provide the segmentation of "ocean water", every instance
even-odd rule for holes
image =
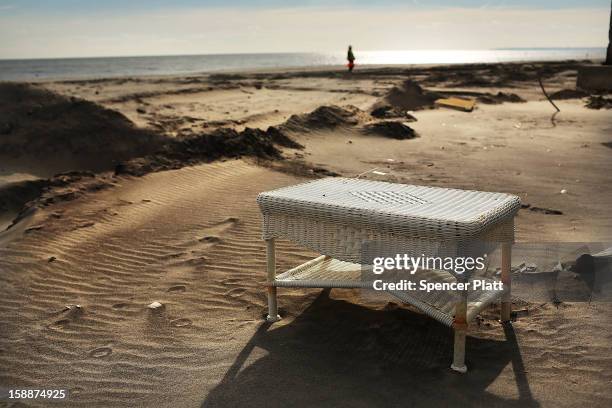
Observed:
[[[0,60],[0,80],[9,81],[28,81],[71,78],[86,79],[128,76],[190,74],[258,69],[268,69],[330,66],[342,66],[346,64],[344,51],[336,53],[285,53],[263,54],[237,54],[125,57],[40,59],[14,60]],[[417,50],[395,51],[355,51],[357,70],[360,66],[377,65],[485,63],[498,62],[603,59],[605,55],[605,48],[564,48],[560,49],[507,49],[485,50]]]

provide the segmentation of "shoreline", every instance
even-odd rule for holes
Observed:
[[[346,66],[338,64],[328,64],[326,65],[300,66],[285,66],[235,69],[231,68],[226,68],[210,70],[157,74],[128,74],[81,76],[50,76],[43,78],[29,77],[18,79],[0,79],[0,82],[19,82],[36,83],[59,82],[90,81],[99,81],[125,79],[144,79],[148,80],[161,79],[168,79],[184,77],[206,77],[216,75],[259,75],[285,73],[295,74],[302,73],[327,73],[346,72]],[[431,69],[441,67],[468,67],[488,65],[513,65],[538,64],[542,65],[549,64],[573,64],[580,63],[597,65],[603,62],[604,58],[570,59],[564,58],[562,59],[536,59],[504,61],[425,63],[401,64],[366,64],[360,65],[357,60],[356,69],[353,73],[357,75],[359,72],[389,70]],[[39,61],[37,60],[0,60],[0,64],[4,61]],[[47,61],[56,61],[56,59],[50,59]],[[117,57],[121,58],[131,58],[129,57]]]

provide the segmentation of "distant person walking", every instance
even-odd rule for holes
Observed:
[[[355,57],[352,50],[352,46],[350,45],[349,45],[347,54],[348,66],[348,71],[351,72],[353,71],[354,65]]]

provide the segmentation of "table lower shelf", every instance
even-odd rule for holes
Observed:
[[[354,288],[374,290],[372,286],[372,281],[362,279],[362,265],[338,260],[325,256],[321,256],[278,275],[272,285],[278,287],[333,288]],[[452,326],[457,297],[457,292],[447,291],[438,291],[428,292],[421,290],[410,290],[402,291],[388,290],[387,292],[401,301],[412,305],[431,317],[449,326]],[[481,311],[489,305],[501,298],[503,290],[469,290],[467,306],[467,321],[471,320]],[[423,270],[412,276],[416,281],[423,280],[430,282],[455,282],[455,277],[445,271]]]

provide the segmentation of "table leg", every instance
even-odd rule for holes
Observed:
[[[501,278],[505,291],[502,296],[501,305],[501,314],[500,318],[502,322],[507,322],[511,320],[511,305],[512,307],[511,298],[511,256],[512,242],[502,242]]]
[[[454,334],[453,362],[450,369],[462,373],[467,373],[467,367],[465,364],[465,347],[467,330],[468,326],[467,321],[467,291],[463,291],[460,295],[461,297],[456,306],[455,311],[455,315],[453,324]]]
[[[278,313],[277,298],[277,288],[272,285],[275,279],[276,270],[275,253],[275,242],[274,237],[265,241],[266,243],[267,267],[268,312],[266,319],[269,322],[275,322],[281,319]]]

